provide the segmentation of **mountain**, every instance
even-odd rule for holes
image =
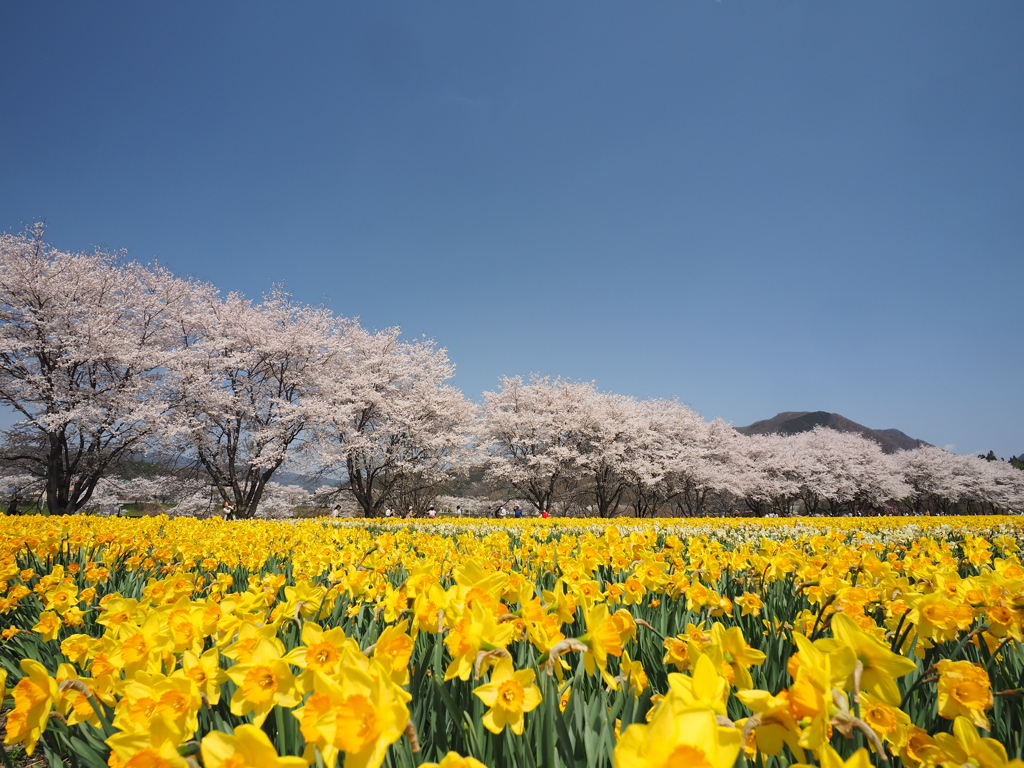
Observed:
[[[770,419],[759,421],[744,427],[738,427],[737,431],[747,435],[758,434],[793,434],[813,430],[817,425],[843,432],[852,432],[860,434],[879,443],[885,453],[894,453],[901,450],[908,450],[929,444],[923,441],[913,438],[896,429],[875,430],[857,423],[838,414],[819,411],[813,412],[783,412]]]

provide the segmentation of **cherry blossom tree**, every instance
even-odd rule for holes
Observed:
[[[634,398],[595,391],[593,384],[577,384],[579,399],[575,467],[582,484],[581,489],[583,496],[593,500],[597,516],[602,518],[615,516],[629,487],[629,478],[623,471],[623,466],[635,448],[639,430],[643,427],[638,403]]]
[[[686,516],[698,516],[707,514],[713,499],[718,506],[731,497],[741,495],[742,488],[739,482],[737,458],[742,436],[720,418],[706,423],[699,415],[682,405],[675,420],[674,436],[676,449],[671,478],[676,490],[673,501],[679,512]]]
[[[294,517],[296,508],[311,506],[313,495],[308,490],[298,485],[290,484],[281,484],[271,481],[266,484],[257,516],[262,519],[285,519]]]
[[[0,512],[7,508],[8,504],[16,498],[19,499],[18,510],[23,512],[28,508],[44,504],[45,479],[27,472],[15,463],[5,466],[0,466],[0,487],[6,495]]]
[[[211,512],[211,498],[208,485],[198,479],[177,474],[160,473],[145,477],[126,478],[115,475],[104,477],[99,483],[88,503],[83,509],[91,514],[107,515],[116,513],[123,504],[143,504],[160,505],[159,513],[171,516],[202,516]]]
[[[804,473],[799,463],[801,457],[793,449],[787,437],[777,434],[744,436],[738,443],[739,451],[736,462],[738,483],[746,506],[754,513],[762,516],[771,512],[785,516],[793,514],[799,496],[800,482]]]
[[[894,454],[894,460],[911,489],[906,499],[909,509],[917,514],[937,513],[950,514],[960,509],[964,511],[984,511],[991,512],[1024,506],[1024,474],[1003,462],[992,462],[973,456],[960,456],[933,446],[924,446]]]
[[[512,487],[539,511],[549,509],[577,484],[580,476],[581,451],[586,439],[590,404],[595,396],[593,384],[533,375],[526,384],[521,377],[502,377],[499,390],[486,392],[475,436],[488,476]]]
[[[673,400],[652,399],[639,402],[635,418],[636,425],[631,434],[631,447],[623,458],[620,470],[628,485],[630,504],[636,517],[652,517],[676,497],[678,489],[675,483],[680,457],[679,453],[678,428],[680,421],[688,422],[691,411]]]
[[[916,514],[935,512],[948,513],[967,491],[967,466],[959,456],[934,446],[923,446],[895,454],[895,460],[905,480],[912,489],[908,497],[909,508]]]
[[[974,476],[975,482],[971,483],[966,494],[969,503],[980,512],[994,514],[1010,509],[1024,508],[1024,473],[1007,462],[975,459],[972,456],[971,465],[975,471]]]
[[[791,436],[788,440],[799,472],[800,494],[806,513],[815,514],[821,502],[826,504],[831,514],[839,514],[844,510],[855,513],[901,499],[909,495],[913,490],[903,481],[902,475],[895,461],[884,453],[878,443],[855,433],[841,432],[819,426],[810,431]]]
[[[341,471],[344,477],[343,487],[356,499],[367,518],[381,516],[385,503],[411,505],[417,508],[431,501],[462,461],[473,416],[473,405],[454,387],[446,383],[454,374],[454,366],[449,362],[446,351],[429,340],[405,341],[397,327],[374,333],[353,322],[345,328],[343,354],[336,356],[327,372],[320,399],[321,417],[317,426],[318,438],[312,454],[324,473]]]
[[[20,419],[6,435],[3,456],[45,482],[46,505],[51,515],[77,512],[88,503],[99,482],[127,452],[141,449],[160,432],[173,403],[166,389],[163,371],[174,342],[173,325],[177,310],[196,287],[193,282],[176,278],[162,268],[122,262],[118,255],[101,252],[87,254],[62,252],[44,242],[41,225],[22,235],[0,235],[0,403],[16,411]]]
[[[233,292],[224,298],[212,292],[202,296],[181,319],[180,349],[168,370],[177,402],[174,410],[176,437],[211,480],[222,502],[231,504],[239,518],[255,517],[268,483],[283,463],[297,452],[310,434],[309,429],[322,415],[322,389],[333,359],[342,353],[340,324],[327,310],[296,304],[286,294],[275,290],[258,305]]]

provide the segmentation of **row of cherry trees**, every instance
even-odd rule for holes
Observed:
[[[896,503],[907,512],[993,512],[1024,507],[1024,473],[1003,462],[957,455],[929,446],[887,456],[877,443],[859,435],[822,428],[794,435],[743,435],[720,420],[705,422],[698,414],[675,400],[644,400],[596,391],[592,384],[536,377],[527,382],[519,378],[504,378],[498,391],[486,393],[475,435],[490,475],[504,482],[539,509],[570,505],[606,518],[626,509],[638,517],[667,512],[685,516],[743,508],[758,514],[860,514],[870,511],[896,511]]]
[[[423,493],[458,464],[473,413],[471,404],[447,382],[455,372],[444,351],[430,341],[403,341],[396,328],[373,333],[324,309],[297,304],[277,290],[257,303],[236,294],[223,295],[211,285],[178,277],[163,268],[122,262],[115,253],[71,254],[50,247],[39,228],[21,235],[0,235],[0,403],[16,411],[20,421],[6,433],[3,456],[8,467],[31,474],[44,488],[47,507],[54,514],[73,513],[88,506],[100,484],[127,456],[156,451],[180,456],[203,470],[221,501],[231,504],[242,518],[256,514],[273,475],[289,460],[305,471],[343,477],[367,515],[377,515],[386,499]]]
[[[1004,509],[1024,506],[1024,471],[927,447],[889,457],[863,437],[821,429],[795,436],[743,436],[720,420],[710,422],[673,400],[643,400],[597,391],[593,384],[543,378],[506,378],[476,406],[449,384],[455,368],[434,342],[404,340],[397,329],[372,332],[323,308],[301,305],[277,290],[258,302],[107,253],[71,254],[50,247],[38,228],[21,235],[0,235],[0,403],[18,413],[18,423],[4,434],[3,459],[9,472],[22,472],[42,489],[51,514],[73,513],[112,495],[108,484],[128,456],[158,452],[198,468],[202,480],[178,489],[184,509],[201,508],[212,486],[215,500],[230,503],[243,518],[289,502],[291,492],[272,479],[283,466],[324,477],[352,496],[367,516],[379,516],[386,504],[423,507],[456,475],[482,466],[493,483],[540,510],[573,508],[601,515],[698,514],[742,505],[758,513],[853,512],[901,501],[913,510]]]

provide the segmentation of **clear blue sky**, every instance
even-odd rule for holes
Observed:
[[[541,373],[595,381],[600,389],[639,396],[677,397],[705,415],[743,425],[785,410],[831,410],[874,428],[895,428],[958,452],[1024,453],[1024,2],[713,2],[49,2],[0,4],[0,231],[45,219],[50,242],[69,251],[105,245],[257,298],[274,283],[376,329],[399,324],[408,335],[434,337],[457,365],[456,385],[475,400],[503,374]]]

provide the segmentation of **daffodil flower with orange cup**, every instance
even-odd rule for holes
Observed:
[[[473,602],[470,607],[452,627],[444,641],[453,657],[445,673],[445,681],[458,677],[462,680],[468,680],[479,652],[505,648],[512,639],[515,629],[512,623],[498,623],[490,609],[478,602]]]
[[[711,645],[717,646],[721,651],[723,663],[731,670],[733,685],[740,690],[745,690],[753,687],[753,681],[749,671],[749,667],[763,664],[767,656],[759,650],[752,648],[746,641],[739,626],[727,627],[717,621],[711,628]]]
[[[32,627],[32,631],[39,633],[42,637],[43,642],[48,642],[54,640],[63,625],[62,621],[56,612],[48,611],[41,611],[38,617],[37,623]]]
[[[484,715],[482,721],[485,727],[493,733],[500,733],[508,725],[512,732],[518,735],[522,734],[524,726],[524,713],[529,712],[536,708],[542,701],[541,692],[534,682],[535,674],[533,670],[515,670],[510,659],[502,658],[494,665],[489,682],[476,688],[473,692],[489,709]]]
[[[193,681],[201,696],[205,697],[206,701],[209,705],[214,706],[220,701],[221,686],[228,678],[227,674],[220,666],[218,648],[211,648],[199,656],[189,650],[182,653],[181,666],[171,676],[183,676]]]
[[[23,743],[26,754],[30,755],[34,752],[37,742],[46,728],[48,719],[58,692],[58,685],[55,679],[50,677],[44,665],[34,659],[23,659],[19,665],[25,674],[12,690],[15,708],[7,714],[5,745]]]
[[[669,688],[689,706],[704,706],[723,716],[727,716],[726,705],[730,688],[728,681],[716,670],[714,662],[707,655],[700,655],[693,667],[692,676],[672,672],[668,676]]]
[[[865,748],[859,749],[845,761],[830,745],[825,744],[820,753],[819,764],[820,768],[873,768],[873,763],[869,751]],[[796,763],[791,768],[813,768],[807,764]]]
[[[462,756],[453,751],[449,751],[442,759],[439,763],[422,763],[419,768],[488,768],[483,763],[470,756]]]
[[[232,714],[244,716],[252,712],[254,725],[260,726],[274,706],[293,707],[301,700],[295,677],[284,657],[283,646],[278,639],[260,638],[254,647],[248,661],[236,664],[227,670],[227,674],[237,687],[231,699],[230,707]]]
[[[953,734],[941,733],[935,735],[934,742],[936,746],[944,755],[943,765],[968,766],[981,766],[985,768],[1024,768],[1024,762],[1019,759],[1009,760],[1005,746],[995,739],[980,736],[976,728],[968,718],[959,716],[953,721]]]
[[[359,653],[359,645],[353,638],[349,638],[341,627],[335,627],[325,630],[319,625],[312,622],[305,622],[301,632],[301,645],[295,647],[284,656],[284,660],[305,670],[297,676],[299,690],[304,694],[312,690],[314,673],[334,674],[341,662],[343,651]]]
[[[247,723],[235,727],[232,734],[214,731],[203,737],[200,747],[204,768],[306,768],[307,764],[303,758],[295,756],[279,756],[267,735],[256,726]]]
[[[162,715],[172,721],[184,740],[191,738],[198,726],[198,714],[201,704],[201,698],[195,682],[187,677],[168,677],[138,673],[134,679],[126,682],[123,695],[115,706],[113,726],[124,732],[149,729],[153,716]]]
[[[968,661],[953,661],[944,658],[935,665],[940,677],[937,684],[938,694],[938,712],[940,716],[951,720],[962,716],[975,726],[988,730],[990,726],[985,711],[993,707],[994,698],[991,689],[991,683],[985,668]]]
[[[188,761],[180,753],[178,749],[183,739],[182,731],[171,719],[163,715],[158,714],[153,716],[148,728],[116,733],[104,742],[112,748],[108,764],[112,768],[190,768]]]
[[[606,604],[595,605],[586,615],[587,632],[577,640],[585,646],[584,657],[584,668],[588,674],[593,674],[595,669],[599,670],[606,683],[614,689],[618,689],[618,684],[607,668],[608,656],[620,657],[623,651],[622,635],[620,631],[620,622],[613,621]]]
[[[378,768],[384,759],[388,746],[401,737],[409,721],[408,694],[391,680],[389,672],[377,662],[362,657],[362,663],[355,658],[351,664],[344,661],[336,675],[329,676],[319,672],[314,673],[314,692],[304,701],[304,706],[291,712],[299,722],[307,747],[304,757],[310,764],[316,761],[317,749],[327,765],[333,765],[342,751],[345,755],[345,768]]]
[[[788,746],[798,761],[804,759],[804,752],[800,742],[802,734],[799,718],[788,691],[784,690],[775,695],[763,690],[748,690],[737,692],[737,698],[754,713],[753,717],[739,720],[735,723],[753,740],[749,746],[756,755],[757,751],[767,755],[780,755],[783,746]]]
[[[662,701],[649,724],[631,724],[621,734],[613,752],[613,765],[617,768],[672,768],[677,765],[692,768],[732,768],[740,752],[742,735],[738,728],[719,726],[714,710],[704,707],[690,707],[677,695],[670,692]]]
[[[899,704],[901,696],[895,680],[914,671],[918,667],[914,661],[892,651],[877,639],[860,628],[850,617],[843,614],[834,614],[831,623],[833,637],[816,641],[814,645],[829,654],[843,647],[852,650],[856,659],[855,669],[846,683],[846,690],[857,692],[864,690],[873,693],[886,703],[895,706]]]

